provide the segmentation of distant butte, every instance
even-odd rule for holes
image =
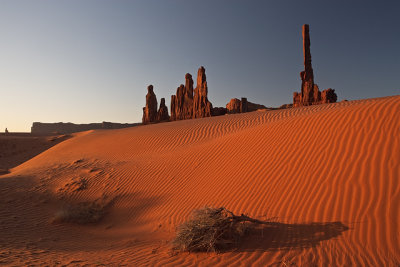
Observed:
[[[310,42],[309,27],[308,23],[302,26],[303,45],[304,65],[304,71],[300,72],[300,77],[302,82],[301,87],[301,93],[294,92],[293,97],[293,106],[305,106],[317,104],[329,103],[333,103],[337,101],[337,96],[334,89],[329,88],[321,92],[319,91],[319,87],[314,82],[314,76],[311,61]]]

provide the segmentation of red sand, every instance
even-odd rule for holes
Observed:
[[[400,264],[400,184],[400,96],[389,97],[272,111],[260,111],[242,114],[157,124],[117,130],[99,130],[82,133],[51,148],[0,177],[0,264],[13,265],[97,265],[164,266],[188,265],[211,266],[288,266],[292,264],[303,266],[395,266]],[[221,254],[209,253],[171,253],[169,242],[175,236],[175,228],[187,219],[192,210],[206,206],[224,206],[236,213],[245,213],[258,219],[276,217],[277,228],[269,229],[247,239],[235,250]],[[117,199],[101,223],[84,225],[48,223],[63,203],[95,200],[104,196]],[[87,190],[75,191],[68,186],[77,176],[88,180]]]
[[[11,168],[15,167],[39,154],[53,146],[71,137],[71,135],[40,136],[31,136],[28,134],[24,135],[12,134],[0,136],[0,169],[7,170]]]

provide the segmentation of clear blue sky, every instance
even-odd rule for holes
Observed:
[[[321,90],[330,87],[336,89],[339,99],[358,99],[400,94],[400,1],[218,1],[161,0],[157,1],[104,1],[100,0],[30,1],[9,0],[0,2],[0,132],[6,127],[11,131],[29,131],[33,121],[85,123],[106,121],[119,122],[140,122],[148,85],[153,84],[158,100],[164,96],[169,108],[170,97],[184,80],[185,73],[189,72],[196,78],[198,68],[202,65],[206,68],[210,100],[214,106],[224,106],[233,97],[247,97],[249,101],[271,106],[292,102],[292,92],[300,90],[301,83],[299,73],[303,70],[301,26],[306,23],[310,25],[311,49],[315,80]]]

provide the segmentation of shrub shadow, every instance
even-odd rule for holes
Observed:
[[[259,225],[250,229],[248,235],[244,238],[237,248],[238,251],[245,251],[249,252],[259,250],[284,250],[308,248],[317,246],[320,242],[338,237],[345,231],[349,230],[349,227],[340,222],[325,222],[323,223],[315,222],[303,224],[289,224],[274,222],[270,222],[263,225]]]

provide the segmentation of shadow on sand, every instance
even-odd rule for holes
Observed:
[[[242,241],[236,250],[241,251],[245,251],[249,252],[259,250],[279,250],[315,247],[322,241],[328,240],[340,236],[342,232],[346,231],[350,228],[340,222],[334,222],[316,223],[316,222],[305,224],[288,224],[275,222],[271,222],[264,225],[260,225],[255,228],[250,230],[249,234]]]

